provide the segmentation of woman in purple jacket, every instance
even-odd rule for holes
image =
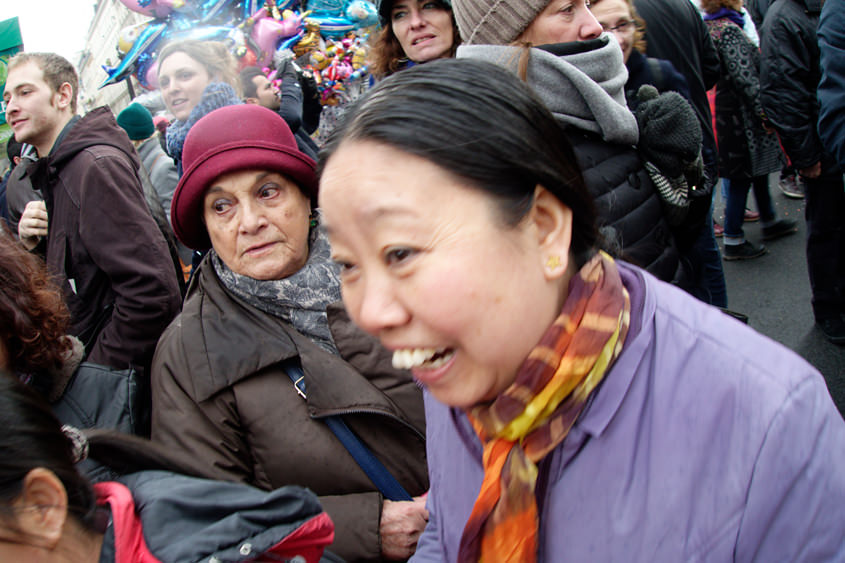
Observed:
[[[818,372],[796,355],[709,306],[600,250],[593,209],[570,144],[551,114],[516,76],[488,62],[446,59],[403,71],[377,86],[327,145],[319,195],[335,259],[341,266],[344,301],[352,318],[394,352],[394,366],[410,369],[427,391],[427,442],[431,489],[426,503],[430,516],[413,561],[827,561],[844,559],[845,427]]]

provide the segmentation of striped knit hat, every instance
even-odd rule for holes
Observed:
[[[514,41],[549,3],[551,0],[453,0],[453,12],[455,16],[463,43],[467,45],[477,44],[506,45]]]

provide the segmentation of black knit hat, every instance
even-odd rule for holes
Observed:
[[[137,103],[133,103],[119,113],[116,120],[119,126],[125,130],[131,140],[141,140],[146,139],[152,135],[155,131],[152,115],[145,107]]]
[[[391,13],[395,0],[376,0],[376,5],[379,17],[380,25],[382,27],[389,25]],[[452,10],[452,0],[436,0],[444,5],[447,9]]]

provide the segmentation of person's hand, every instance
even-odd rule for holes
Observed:
[[[395,501],[385,500],[383,505],[380,523],[381,549],[383,555],[386,559],[401,560],[409,558],[415,551],[418,540],[428,521],[429,514],[425,507],[425,496],[416,497],[411,501]]]
[[[819,161],[814,164],[808,167],[801,169],[798,171],[801,176],[809,178],[814,179],[819,177],[821,173],[821,161]]]
[[[40,238],[47,235],[48,231],[48,216],[45,202],[41,200],[35,200],[28,202],[21,216],[18,226],[18,233],[20,242],[27,250],[31,250],[37,246]]]
[[[702,133],[700,124],[692,107],[679,93],[670,91],[660,94],[652,85],[642,85],[637,93],[638,104],[635,114],[640,134],[637,148],[643,160],[656,166],[660,173],[668,178],[673,179],[680,177],[699,157],[702,145]]]

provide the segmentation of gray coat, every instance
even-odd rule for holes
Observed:
[[[137,148],[141,162],[146,170],[168,220],[170,223],[170,212],[173,195],[179,179],[175,163],[171,157],[166,154],[157,138],[153,135]]]

